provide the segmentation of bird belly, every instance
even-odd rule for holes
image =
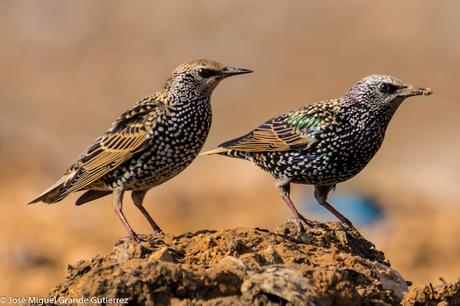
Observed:
[[[289,179],[294,183],[319,185],[334,184],[342,182],[351,178],[360,172],[368,163],[379,149],[381,142],[368,142],[374,145],[347,146],[337,149],[330,147],[329,149],[313,151],[304,151],[266,152],[258,153],[238,152],[232,151],[228,155],[233,157],[242,158],[250,161],[265,171],[270,173],[277,179]]]

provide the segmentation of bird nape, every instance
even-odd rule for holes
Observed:
[[[75,203],[79,205],[113,193],[113,208],[128,232],[130,239],[141,240],[127,221],[122,208],[124,191],[131,191],[134,204],[142,213],[156,232],[162,231],[142,204],[146,193],[150,189],[172,178],[185,169],[199,153],[207,137],[211,124],[212,115],[210,102],[211,94],[220,81],[227,77],[253,72],[247,69],[228,67],[211,60],[195,60],[181,65],[175,69],[165,83],[161,90],[141,100],[117,119],[110,128],[84,151],[76,162],[68,168],[63,177],[28,204],[40,202],[56,203],[73,192],[87,190]]]
[[[219,145],[216,149],[201,153],[206,155],[217,154],[249,160],[264,170],[272,174],[279,182],[277,186],[283,199],[295,216],[308,225],[313,223],[300,214],[290,199],[290,183],[314,185],[314,195],[318,203],[335,215],[345,226],[353,227],[352,223],[327,202],[328,193],[339,183],[351,178],[361,171],[373,157],[382,144],[387,126],[398,107],[407,97],[419,95],[429,95],[433,92],[430,89],[415,87],[393,77],[384,75],[371,75],[354,84],[345,95],[337,99],[321,101],[272,118],[247,134]]]

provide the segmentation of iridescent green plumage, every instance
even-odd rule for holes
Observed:
[[[249,133],[241,137],[224,143],[219,146],[226,149],[237,150],[243,152],[281,152],[296,149],[305,148],[314,143],[315,139],[310,136],[314,132],[329,124],[334,120],[331,113],[325,108],[315,108],[305,107],[278,117],[272,118]],[[328,104],[333,105],[333,102]]]

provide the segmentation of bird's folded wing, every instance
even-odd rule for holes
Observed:
[[[68,169],[67,173],[75,172],[74,180],[71,187],[65,192],[68,193],[79,190],[92,183],[111,171],[130,158],[136,153],[142,151],[145,147],[150,133],[154,127],[156,120],[161,110],[160,104],[152,102],[147,105],[138,104],[130,110],[123,114],[106,133],[97,139],[80,157],[77,163]]]
[[[236,139],[223,143],[219,147],[226,149],[235,150],[245,152],[267,152],[286,151],[296,149],[304,149],[314,142],[314,139],[309,136],[309,129],[319,126],[322,123],[313,116],[302,116],[297,118],[292,113],[269,120],[249,133]]]

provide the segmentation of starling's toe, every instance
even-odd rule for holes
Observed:
[[[304,217],[300,215],[301,216],[297,216],[290,218],[289,218],[288,222],[292,222],[299,226],[300,227],[306,226],[311,228],[315,226],[315,222],[307,219]]]
[[[151,244],[164,244],[164,242],[161,238],[153,236],[154,237],[152,237],[147,241]]]
[[[142,238],[137,234],[133,232],[128,236],[129,241],[130,240],[138,243],[147,241],[146,239]]]
[[[304,224],[311,228],[315,226],[315,223],[313,221],[309,220],[302,216],[299,216],[301,217],[296,218]]]
[[[135,235],[131,235],[121,238],[118,239],[115,243],[116,246],[129,242],[134,242],[138,243],[144,241],[144,240],[140,238],[136,233]]]

